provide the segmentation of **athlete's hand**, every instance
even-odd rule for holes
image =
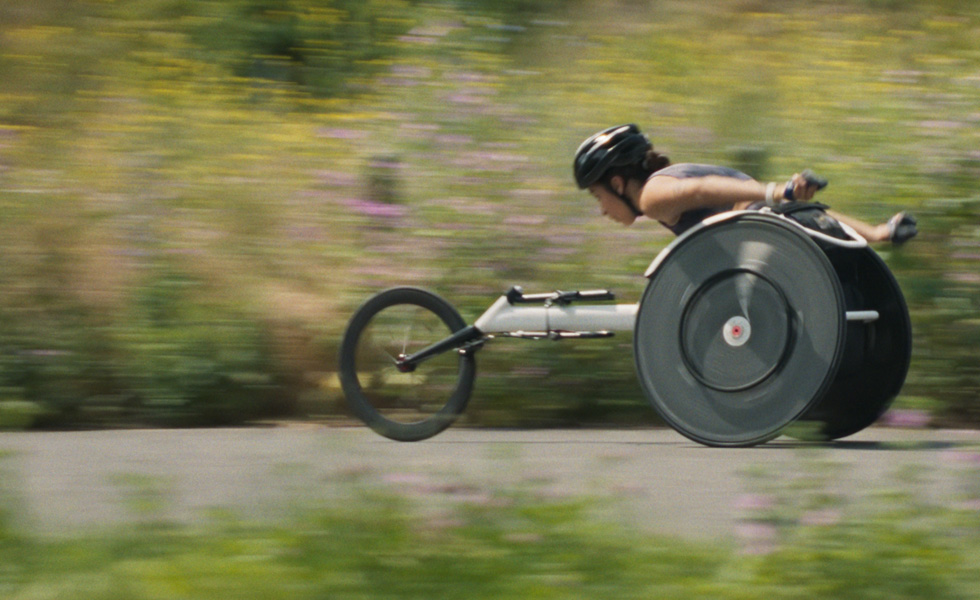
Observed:
[[[787,200],[808,201],[812,199],[816,192],[827,186],[827,180],[818,176],[808,169],[800,173],[794,174],[792,178],[787,184],[784,192],[784,196]]]

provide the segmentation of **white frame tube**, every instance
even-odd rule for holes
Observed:
[[[639,304],[593,305],[511,305],[505,296],[502,296],[475,321],[474,326],[484,334],[494,334],[532,332],[579,331],[633,332]],[[867,323],[877,320],[879,316],[878,311],[867,310],[863,311],[846,311],[845,320]]]
[[[475,321],[474,326],[485,334],[529,332],[574,331],[633,331],[639,304],[592,305],[574,304],[564,305],[554,304],[550,306],[521,304],[512,306],[503,295]]]

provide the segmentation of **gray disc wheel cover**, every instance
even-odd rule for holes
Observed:
[[[687,437],[704,444],[720,446],[744,446],[767,442],[819,400],[835,376],[842,351],[845,316],[841,287],[834,270],[823,251],[801,230],[774,217],[753,214],[697,227],[675,242],[654,272],[640,302],[634,337],[634,351],[639,380],[650,402],[668,424]]]

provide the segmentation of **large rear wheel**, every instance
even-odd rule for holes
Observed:
[[[879,318],[869,322],[848,322],[846,342],[840,369],[833,384],[820,402],[811,408],[801,419],[812,425],[802,429],[802,436],[827,440],[847,437],[873,424],[889,407],[902,388],[910,365],[912,346],[912,332],[908,309],[899,285],[883,260],[870,247],[858,250],[834,249],[827,253],[836,270],[844,290],[847,310],[865,311],[874,310]]]
[[[662,253],[640,303],[633,342],[639,380],[651,404],[671,427],[693,440],[711,446],[750,446],[774,438],[818,401],[834,379],[842,353],[845,318],[842,290],[833,267],[821,249],[796,226],[762,214],[748,214],[694,228]]]
[[[455,308],[439,296],[418,288],[395,288],[380,293],[367,301],[351,318],[340,349],[339,377],[349,405],[353,413],[379,434],[400,441],[415,441],[431,437],[451,425],[465,408],[471,393],[475,376],[475,361],[471,351],[453,349],[431,358],[409,369],[399,368],[398,360],[446,338],[467,325]]]

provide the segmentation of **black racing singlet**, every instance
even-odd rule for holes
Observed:
[[[730,177],[741,180],[751,180],[752,178],[746,174],[731,168],[712,165],[688,163],[681,163],[668,166],[653,173],[650,177],[667,176],[683,179],[710,176]],[[677,235],[679,235],[710,216],[731,210],[733,205],[729,206],[693,209],[682,213],[678,221],[673,226],[660,223]]]

